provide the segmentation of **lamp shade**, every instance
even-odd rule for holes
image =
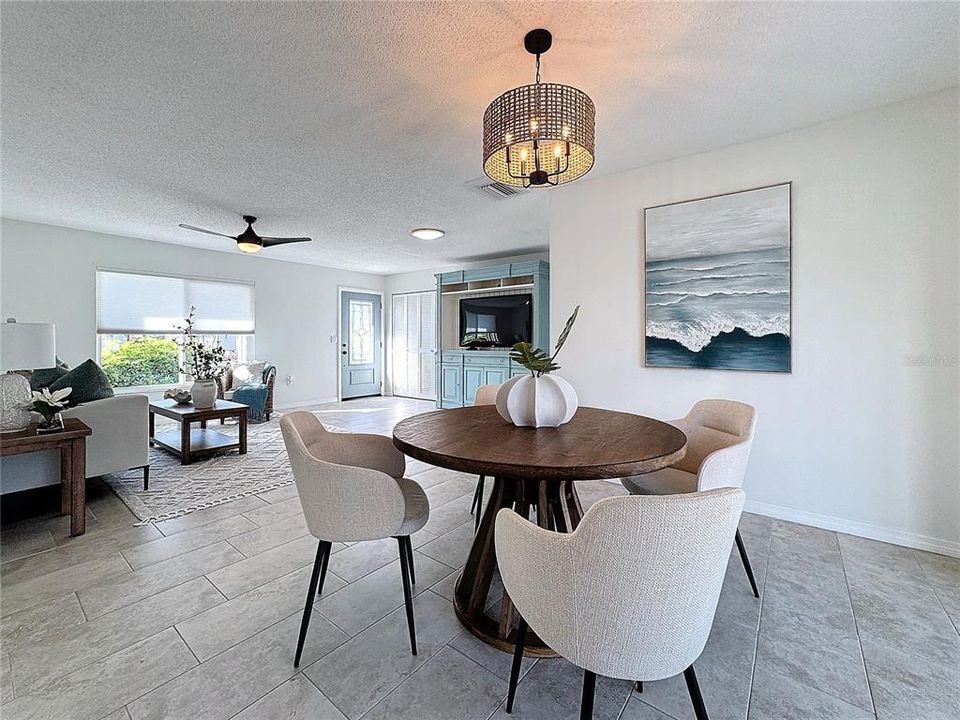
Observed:
[[[8,321],[0,325],[0,370],[30,370],[53,367],[56,362],[55,337],[55,325],[51,323],[24,323]]]

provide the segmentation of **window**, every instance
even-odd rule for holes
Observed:
[[[221,342],[230,360],[243,362],[254,357],[254,288],[252,284],[192,278],[163,276],[101,270],[97,274],[97,325],[99,362],[115,387],[170,385],[188,380],[180,373],[183,357],[176,340],[182,336],[175,327],[182,325],[191,307],[196,307],[195,327],[199,336],[207,343]]]

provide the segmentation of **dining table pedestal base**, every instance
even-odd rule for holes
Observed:
[[[504,508],[508,508],[537,523],[539,527],[558,532],[570,532],[576,528],[584,514],[573,480],[519,480],[496,477],[490,498],[486,505],[465,566],[457,583],[454,601],[455,612],[462,623],[474,635],[485,642],[504,651],[513,652],[516,642],[518,615],[508,595],[505,591],[496,614],[488,614],[490,588],[497,566],[494,530],[497,513]],[[534,657],[555,657],[556,653],[546,645],[532,631],[527,634],[524,655]]]

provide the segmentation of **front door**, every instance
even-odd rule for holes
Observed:
[[[345,399],[381,394],[382,369],[381,364],[382,333],[381,322],[381,299],[380,295],[345,291],[341,295],[341,356],[341,397]]]

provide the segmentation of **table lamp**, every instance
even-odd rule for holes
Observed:
[[[50,323],[19,323],[11,318],[0,325],[0,369],[8,371],[0,376],[0,432],[12,432],[25,429],[30,421],[31,388],[28,379],[11,371],[18,370],[30,370],[53,367],[56,363],[55,340],[55,325]]]

